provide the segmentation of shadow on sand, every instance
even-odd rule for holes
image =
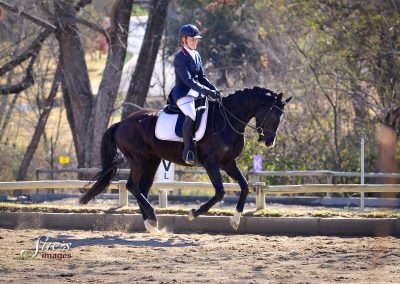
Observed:
[[[83,247],[88,246],[111,246],[118,245],[122,246],[141,247],[181,247],[196,246],[200,245],[195,242],[179,239],[171,239],[162,240],[164,239],[153,238],[146,240],[138,240],[122,238],[115,236],[94,237],[81,239],[77,239],[70,235],[59,235],[55,238],[51,237],[50,236],[48,242],[71,243],[71,248]]]

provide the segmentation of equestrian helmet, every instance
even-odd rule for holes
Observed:
[[[203,38],[199,35],[199,31],[197,27],[191,24],[186,24],[182,26],[181,27],[179,30],[179,37],[185,37],[185,36],[197,38]]]

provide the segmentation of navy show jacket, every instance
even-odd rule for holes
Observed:
[[[195,50],[195,61],[192,57],[188,52],[188,51],[183,48],[176,54],[174,61],[174,66],[176,78],[175,86],[172,92],[172,96],[175,103],[179,99],[187,95],[190,89],[192,89],[200,93],[204,93],[205,90],[216,90],[216,87],[210,83],[205,74],[202,65],[201,58],[198,52]]]

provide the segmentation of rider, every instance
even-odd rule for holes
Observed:
[[[186,24],[181,27],[179,31],[179,44],[182,48],[176,55],[174,61],[174,66],[176,78],[175,86],[172,92],[172,96],[173,100],[180,109],[186,116],[183,128],[183,138],[184,142],[183,159],[187,165],[194,165],[195,161],[193,146],[193,135],[196,116],[195,107],[195,99],[203,94],[215,99],[220,96],[220,91],[214,85],[210,83],[204,73],[200,56],[196,49],[198,41],[201,37],[198,28],[191,24]]]

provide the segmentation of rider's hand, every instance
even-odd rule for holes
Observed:
[[[220,91],[214,90],[207,90],[206,95],[212,99],[219,99],[220,97]]]

